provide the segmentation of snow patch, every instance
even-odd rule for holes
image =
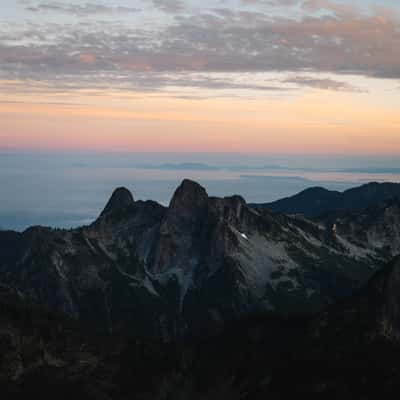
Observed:
[[[248,241],[249,239],[247,235],[245,233],[241,232],[234,227],[232,226],[230,226],[230,230],[236,235]]]

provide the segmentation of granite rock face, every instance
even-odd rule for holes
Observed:
[[[221,198],[210,197],[199,184],[185,179],[176,191],[168,208],[151,201],[135,201],[127,189],[117,189],[98,219],[89,226],[67,231],[36,227],[22,233],[0,232],[0,281],[3,288],[37,305],[80,321],[87,330],[159,338],[168,342],[187,335],[209,335],[219,331],[232,319],[260,312],[272,312],[284,315],[311,315],[331,303],[348,295],[363,284],[386,262],[400,251],[399,220],[400,212],[396,203],[378,207],[370,219],[370,212],[355,212],[344,215],[332,215],[313,221],[297,216],[276,215],[267,210],[250,208],[240,196]]]

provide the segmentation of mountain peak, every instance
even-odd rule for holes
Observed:
[[[188,179],[184,179],[181,184],[176,190],[174,194],[170,204],[170,208],[179,208],[183,206],[195,207],[195,206],[203,203],[208,200],[208,195],[204,187],[194,181]]]
[[[101,214],[101,216],[102,216],[114,210],[124,208],[134,203],[134,199],[132,194],[127,188],[123,187],[118,187],[120,188],[115,189],[110,199]]]

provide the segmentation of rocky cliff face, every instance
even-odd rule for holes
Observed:
[[[397,224],[400,214],[398,208],[381,208],[372,219],[358,215],[322,219],[317,222],[298,217],[275,215],[266,210],[252,209],[241,197],[217,198],[209,197],[203,187],[186,179],[177,190],[167,208],[153,202],[135,201],[128,190],[121,188],[116,190],[99,218],[92,225],[68,231],[34,227],[21,234],[0,232],[0,280],[5,288],[38,305],[81,321],[87,329],[108,332],[160,337],[167,341],[189,334],[210,334],[220,330],[231,319],[247,314],[268,311],[286,314],[312,314],[328,304],[347,295],[362,284],[385,262],[399,251],[400,245]]]

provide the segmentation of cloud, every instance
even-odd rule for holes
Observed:
[[[272,7],[297,7],[306,11],[313,12],[328,11],[335,15],[340,16],[348,15],[357,13],[357,9],[354,5],[350,4],[338,3],[332,0],[242,0],[243,5],[262,5]]]
[[[302,0],[242,0],[242,3],[246,5],[261,5],[259,4],[276,7],[289,6],[293,6],[297,5],[302,2],[300,1]]]
[[[81,5],[64,3],[60,2],[45,2],[35,5],[28,5],[24,8],[28,11],[33,12],[49,12],[70,14],[78,16],[86,16],[98,14],[121,13],[135,13],[141,10],[136,8],[123,6],[108,6],[101,4],[92,3],[88,3]]]
[[[33,101],[26,101],[20,100],[22,101],[14,100],[16,101],[5,100],[1,100],[0,98],[0,104],[19,104],[28,106],[31,105],[47,105],[68,106],[74,106],[72,107],[78,106],[82,106],[87,105],[89,104],[74,102],[76,103],[70,102],[53,102]]]
[[[288,78],[283,81],[285,83],[291,83],[300,86],[304,86],[312,88],[330,90],[336,91],[359,92],[363,92],[362,90],[346,82],[336,80],[329,78],[320,78],[305,76],[297,76]]]
[[[154,7],[167,13],[174,13],[172,14],[178,13],[184,10],[185,8],[185,4],[180,0],[149,0],[153,5]]]
[[[357,8],[351,4],[337,3],[331,0],[305,0],[301,7],[305,10],[314,12],[317,11],[326,10],[331,12],[338,17],[344,17],[351,16],[353,17],[357,15]]]
[[[261,93],[265,92],[276,93],[293,90],[295,88],[277,79],[256,81],[250,77],[246,79],[234,75],[178,72],[174,73],[148,72],[137,71],[117,76],[112,71],[102,73],[101,79],[93,80],[92,73],[80,74],[76,76],[64,75],[62,82],[56,75],[42,81],[39,74],[32,73],[27,81],[4,81],[0,72],[0,92],[3,96],[18,94],[33,93],[39,95],[47,93],[54,94],[62,92],[70,92],[90,93],[90,96],[105,95],[111,86],[123,96],[124,92],[129,93],[142,92],[167,94],[171,97],[188,98],[221,97],[250,96],[251,91]],[[207,89],[206,94],[200,89]]]
[[[275,16],[259,11],[233,10],[226,8],[218,8],[192,15],[186,14],[175,15],[173,23],[152,30],[149,26],[133,26],[120,22],[100,22],[92,21],[82,24],[23,24],[18,28],[0,30],[0,76],[4,79],[34,79],[46,82],[82,82],[88,87],[106,78],[116,86],[122,81],[124,86],[158,89],[170,85],[188,87],[190,82],[195,87],[225,88],[229,87],[239,89],[237,85],[256,90],[272,90],[270,85],[223,81],[204,76],[201,80],[188,82],[187,77],[191,74],[277,72],[295,73],[295,78],[282,83],[336,90],[358,90],[345,83],[318,78],[304,78],[304,73],[316,73],[352,74],[383,78],[400,78],[400,23],[395,15],[374,13],[366,14],[327,0],[306,0],[302,6],[311,11],[329,9],[331,14],[311,15],[301,18],[287,18]],[[105,12],[104,6],[89,3],[79,6],[67,5],[63,3],[41,3],[42,6],[52,4],[74,13]],[[180,8],[180,1],[150,1],[163,7],[167,7],[171,12]],[[122,8],[110,7],[115,11]]]
[[[85,64],[95,64],[97,60],[96,56],[92,54],[88,53],[82,53],[84,54],[80,54],[79,57],[80,62],[81,62]]]

